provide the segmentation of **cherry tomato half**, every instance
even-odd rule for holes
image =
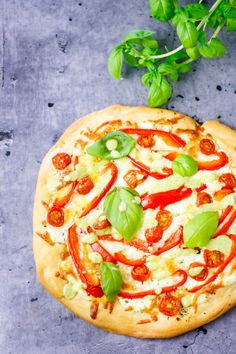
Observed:
[[[204,204],[207,204],[212,203],[212,199],[211,195],[207,194],[209,193],[203,192],[199,192],[197,195],[197,203],[196,201],[197,207],[198,207]]]
[[[54,166],[57,170],[62,170],[66,168],[71,162],[71,158],[69,154],[65,153],[58,153],[52,158],[52,162]]]
[[[158,242],[161,238],[163,234],[163,229],[159,226],[155,226],[157,227],[154,227],[146,229],[145,234],[145,236],[149,245],[152,245],[153,243]]]
[[[49,224],[55,227],[61,227],[64,223],[64,211],[61,209],[57,208],[53,208],[51,209],[50,209],[47,215],[47,220]]]
[[[141,184],[147,177],[147,175],[139,171],[135,170],[130,170],[125,174],[124,179],[128,186],[133,189],[137,187],[137,185]]]
[[[110,226],[111,225],[108,219],[104,218],[106,219],[102,218],[99,218],[97,222],[93,225],[93,228],[96,230],[102,230]]]
[[[155,144],[155,140],[152,135],[148,135],[146,136],[140,136],[137,141],[137,143],[141,146],[145,148],[150,148],[154,146]]]
[[[231,188],[223,187],[222,189],[214,193],[214,199],[218,201],[220,201],[226,196],[234,192],[233,191]]]
[[[159,311],[167,316],[175,316],[179,313],[181,306],[180,300],[176,297],[169,294],[168,295],[164,295],[161,299],[159,305]]]
[[[151,273],[147,266],[143,264],[143,265],[133,267],[131,274],[134,280],[140,281],[142,282],[148,279],[149,278]]]
[[[206,279],[208,275],[208,269],[206,265],[202,263],[196,262],[195,262],[191,264],[190,265],[188,272],[188,275],[192,278],[197,281],[202,281]],[[191,276],[191,271],[197,268],[200,267],[201,269],[198,274],[194,275],[192,274]]]
[[[224,185],[225,183],[225,187],[231,188],[235,188],[236,186],[236,179],[233,174],[229,173],[224,173],[226,174],[222,174],[219,178],[219,182],[223,183]]]
[[[208,267],[212,268],[217,267],[223,263],[224,259],[224,254],[221,252],[217,250],[210,250],[206,249],[205,251],[204,249],[204,257],[205,263]]]
[[[89,193],[93,188],[94,187],[94,183],[93,182],[89,176],[84,176],[78,181],[78,185],[77,189],[79,194],[85,195]]]
[[[166,210],[161,210],[157,213],[156,217],[157,223],[158,221],[158,226],[159,226],[164,230],[166,230],[172,223],[172,216],[170,212]]]
[[[205,138],[200,141],[199,146],[201,152],[206,155],[210,155],[215,153],[215,145],[213,141],[209,139]]]

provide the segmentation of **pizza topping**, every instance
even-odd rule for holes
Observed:
[[[76,181],[75,181],[69,185],[61,190],[60,191],[57,195],[57,197],[54,202],[53,205],[54,208],[62,208],[66,205],[68,204],[72,197],[77,186],[78,182]]]
[[[201,152],[206,155],[210,155],[215,153],[215,145],[213,141],[209,139],[205,138],[200,141],[199,146]]]
[[[67,283],[63,288],[63,294],[66,299],[71,300],[77,295],[77,291],[74,288],[72,283]]]
[[[135,139],[121,131],[114,131],[109,133],[108,133],[87,148],[86,150],[88,154],[103,159],[107,160],[111,160],[121,158],[127,156],[131,152],[134,147],[136,143]],[[114,147],[116,143],[116,147]]]
[[[152,148],[155,144],[155,140],[152,135],[149,135],[145,136],[140,136],[137,141],[138,145],[139,145],[145,148]]]
[[[204,161],[198,161],[198,166],[199,170],[214,170],[219,169],[226,165],[228,163],[228,159],[227,155],[223,152],[216,152],[215,154],[218,158],[214,160]]]
[[[143,218],[143,209],[141,205],[135,201],[135,197],[139,197],[139,195],[136,191],[129,188],[121,187],[115,187],[106,197],[103,206],[103,211],[107,218],[110,222],[113,227],[117,230],[122,237],[129,241],[135,236],[137,232],[140,228],[142,224]]]
[[[225,196],[229,195],[229,194],[233,193],[233,190],[232,189],[227,187],[223,187],[222,189],[214,193],[214,199],[218,201],[220,201],[225,198]]]
[[[176,157],[172,163],[172,167],[175,172],[180,175],[184,177],[187,176],[192,176],[197,173],[198,169],[198,165],[197,163],[191,156],[182,154]]]
[[[156,217],[157,223],[158,221],[158,226],[162,228],[164,230],[168,229],[169,227],[172,223],[172,216],[170,212],[166,210],[161,210],[157,213]]]
[[[205,264],[197,262],[191,263],[188,271],[189,276],[195,280],[198,281],[203,281],[207,278],[208,274],[208,269]]]
[[[230,188],[232,189],[236,187],[236,179],[233,174],[229,173],[224,173],[226,174],[222,174],[219,178],[219,182],[223,183],[226,186],[224,187]]]
[[[180,300],[176,297],[172,295],[168,294],[169,295],[164,295],[161,299],[160,303],[159,304],[159,311],[167,316],[175,316],[179,313],[181,306]]]
[[[96,319],[98,312],[99,307],[99,303],[95,301],[93,301],[90,306],[90,316],[92,319]]]
[[[162,237],[163,233],[163,229],[159,226],[155,226],[157,227],[154,227],[146,229],[145,234],[145,236],[150,247],[153,243],[154,243],[159,241]]]
[[[147,177],[147,174],[140,171],[134,170],[130,170],[124,175],[124,179],[128,186],[133,189],[137,187],[137,185],[141,184]]]
[[[66,168],[71,162],[71,158],[69,154],[65,153],[58,153],[52,158],[52,162],[54,166],[57,170],[62,170]]]
[[[57,208],[53,208],[51,209],[50,209],[47,215],[47,222],[51,225],[55,227],[61,227],[64,223],[64,211],[61,209]]]
[[[207,204],[212,203],[212,199],[211,195],[205,192],[199,192],[197,195],[197,207],[199,207],[204,204]]]
[[[144,264],[145,263],[145,259],[144,257],[139,259],[129,259],[124,255],[122,251],[118,251],[120,252],[116,252],[115,255],[118,261],[121,263],[125,264],[129,266],[139,266]]]
[[[132,293],[124,291],[122,291],[117,295],[120,297],[130,299],[140,299],[150,295],[157,295],[155,291],[153,290],[147,290],[145,291],[144,291]]]
[[[219,230],[215,233],[214,237],[218,237],[216,236],[226,234],[235,220],[236,218],[236,209],[234,209],[231,214],[227,221],[223,224],[223,226],[219,228]]]
[[[94,229],[97,230],[102,230],[110,226],[111,225],[107,218],[106,217],[102,215],[98,220],[93,226]]]
[[[184,237],[184,243],[187,247],[191,248],[198,247],[202,247],[207,244],[210,239],[214,234],[217,228],[219,219],[218,212],[204,212],[199,214],[198,214],[192,219],[184,225],[183,233]]]
[[[78,185],[77,190],[79,194],[85,195],[89,193],[94,187],[94,183],[93,182],[89,176],[84,176],[78,181]]]
[[[159,255],[165,252],[182,243],[183,239],[183,228],[181,225],[170,237],[164,244],[161,248],[158,249],[154,252],[152,253],[155,255]]]
[[[101,256],[103,260],[103,261],[108,262],[116,263],[116,259],[103,247],[102,246],[99,242],[96,242],[90,245],[94,252],[95,251],[101,255]]]
[[[165,167],[163,169],[163,173],[156,172],[152,172],[149,167],[144,164],[141,162],[137,161],[132,157],[129,154],[128,157],[131,162],[134,166],[138,168],[145,174],[159,180],[163,179],[167,177],[168,177],[173,174],[173,173],[172,169]]]
[[[150,276],[151,273],[147,266],[143,264],[144,265],[140,265],[134,266],[131,272],[131,274],[134,280],[142,282],[147,280]]]
[[[230,205],[228,206],[223,210],[219,220],[219,225],[225,220],[230,213],[232,211],[233,207],[234,206]]]
[[[204,247],[209,250],[215,250],[219,251],[225,255],[225,257],[228,257],[231,251],[232,247],[232,241],[229,237],[225,235],[220,235],[222,236],[218,236],[215,238],[210,240],[208,244]]]
[[[224,254],[221,252],[217,250],[210,250],[206,249],[205,251],[204,249],[204,259],[207,266],[211,268],[217,267],[222,264],[222,263],[224,260]]]
[[[117,295],[120,291],[122,286],[122,278],[121,273],[117,266],[110,262],[102,262],[100,265],[101,280],[101,284],[104,294],[105,294],[108,301],[111,302],[115,299]]]

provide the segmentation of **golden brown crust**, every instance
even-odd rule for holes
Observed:
[[[45,216],[45,210],[41,203],[42,200],[47,201],[48,197],[45,181],[45,174],[47,170],[47,164],[48,158],[55,149],[65,144],[64,143],[72,145],[74,141],[80,138],[80,132],[88,127],[93,129],[105,121],[111,121],[119,119],[133,122],[143,120],[168,120],[175,119],[175,127],[182,129],[195,129],[197,124],[194,120],[184,115],[171,111],[141,107],[111,106],[101,111],[93,113],[73,123],[65,132],[44,158],[39,174],[35,198],[34,211],[34,254],[37,272],[39,278],[45,288],[62,303],[81,318],[93,324],[106,330],[127,335],[145,338],[163,338],[172,337],[198,327],[217,318],[236,304],[236,284],[226,287],[218,289],[214,295],[210,295],[209,301],[198,306],[196,313],[175,317],[170,317],[162,316],[156,321],[147,323],[137,324],[139,322],[151,318],[146,314],[126,311],[116,302],[112,314],[100,303],[96,319],[90,318],[90,307],[92,302],[77,296],[72,300],[66,300],[63,296],[62,291],[65,281],[55,275],[58,270],[61,248],[58,246],[51,246],[35,233],[38,232],[43,232],[42,221]],[[205,122],[203,126],[208,132],[216,137],[218,144],[223,148],[230,152],[232,161],[236,161],[235,143],[236,139],[236,132],[229,128],[215,121]]]

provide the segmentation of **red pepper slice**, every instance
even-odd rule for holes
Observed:
[[[215,170],[220,168],[224,166],[228,163],[228,159],[227,155],[223,152],[215,152],[215,155],[219,158],[214,160],[208,161],[198,161],[198,166],[199,170]]]
[[[174,161],[177,157],[179,154],[177,152],[173,151],[174,152],[171,152],[163,157],[165,157],[165,158],[171,161]]]
[[[120,252],[116,252],[115,255],[118,261],[121,263],[131,266],[139,266],[145,263],[145,259],[144,257],[139,259],[133,260],[128,259],[122,252],[123,251],[118,251]]]
[[[111,255],[99,242],[94,242],[96,243],[91,244],[91,248],[94,249],[92,250],[97,252],[102,256],[103,260],[103,261],[108,262],[117,263],[117,262],[116,258]]]
[[[236,255],[236,237],[233,235],[227,235],[233,242],[233,244],[232,249],[230,254],[220,266],[216,272],[210,277],[209,277],[205,283],[188,290],[187,291],[191,293],[194,293],[198,291],[215,280],[218,276],[234,258]]]
[[[134,134],[147,136],[150,135],[156,135],[163,139],[166,144],[170,146],[177,147],[184,147],[186,144],[186,142],[180,138],[180,137],[175,134],[168,132],[160,130],[150,129],[143,129],[129,128],[120,129],[127,134]]]
[[[236,217],[236,210],[234,210],[228,220],[228,221],[225,222],[223,226],[219,229],[213,237],[214,238],[220,235],[222,235],[226,234],[233,223],[235,221]]]
[[[124,240],[125,239],[118,240],[114,238],[111,234],[107,234],[105,235],[98,235],[99,240],[111,241],[116,242],[120,242],[136,248],[145,252],[149,252],[148,245],[145,241],[139,239],[135,239],[129,242]]]
[[[223,210],[221,215],[219,219],[219,225],[223,222],[230,213],[232,211],[233,207],[234,206],[230,205],[228,206]]]
[[[202,184],[200,187],[196,188],[196,192],[200,192],[206,189],[207,188],[206,184]]]
[[[157,172],[152,172],[149,167],[144,164],[141,162],[137,161],[132,157],[130,155],[126,156],[128,157],[132,164],[138,168],[144,173],[158,180],[163,179],[173,174],[173,170],[167,167],[163,168],[163,172],[165,172],[164,174]]]
[[[170,237],[165,243],[162,247],[153,252],[154,255],[159,255],[164,252],[165,252],[182,243],[183,239],[183,228],[181,225]]]
[[[77,186],[78,182],[76,181],[74,181],[71,185],[71,187],[68,193],[60,199],[56,199],[53,204],[53,207],[51,208],[63,208],[70,200]]]
[[[216,201],[220,201],[226,196],[233,193],[233,190],[232,189],[227,187],[224,187],[214,193],[214,198]]]
[[[155,209],[159,207],[161,208],[159,209],[164,209],[167,205],[175,203],[189,197],[192,193],[192,189],[182,186],[177,189],[169,190],[165,192],[160,192],[148,195],[145,195],[141,197],[141,202],[144,209],[144,210],[149,209]]]
[[[123,297],[121,298],[136,299],[142,298],[149,295],[157,295],[154,290],[148,290],[146,291],[139,292],[133,293],[125,292],[123,291],[118,294],[118,296]]]
[[[163,229],[159,226],[156,226],[146,229],[145,234],[145,236],[147,240],[149,246],[150,246],[154,243],[158,242],[162,237],[163,233]]]
[[[160,293],[165,293],[174,291],[179,287],[183,285],[186,281],[188,276],[186,272],[183,270],[180,269],[178,270],[171,275],[175,276],[173,275],[178,275],[182,277],[182,279],[177,283],[173,285],[165,287],[162,288],[162,292]]]
[[[69,228],[68,233],[68,246],[71,257],[81,281],[87,285],[86,291],[95,297],[101,297],[103,296],[103,292],[100,286],[99,287],[99,282],[98,278],[94,277],[89,273],[86,270],[83,264],[82,263],[80,256],[80,250],[77,231],[76,230],[76,225],[74,224]]]
[[[97,206],[103,198],[108,192],[111,188],[115,182],[117,178],[118,174],[118,169],[115,164],[111,163],[108,163],[105,168],[104,171],[104,172],[108,170],[109,168],[111,171],[111,179],[99,195],[94,198],[87,206],[80,216],[80,217],[84,217],[85,216],[93,209],[97,207]]]

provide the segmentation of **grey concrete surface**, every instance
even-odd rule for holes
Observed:
[[[1,194],[0,217],[1,246],[0,269],[0,353],[35,354],[108,353],[119,354],[164,353],[169,354],[236,353],[236,308],[211,324],[177,338],[168,340],[142,340],[116,335],[97,329],[77,318],[50,296],[42,287],[36,278],[32,250],[32,206],[37,174],[43,156],[68,125],[84,114],[114,103],[136,105],[146,104],[146,89],[139,83],[139,75],[133,71],[126,70],[124,74],[127,79],[117,83],[107,75],[106,66],[107,54],[128,30],[139,28],[156,29],[161,42],[167,41],[169,47],[174,48],[177,44],[170,26],[166,24],[161,25],[150,18],[147,0],[0,0],[0,146],[0,190]],[[193,65],[193,71],[184,77],[175,86],[174,96],[168,106],[201,120],[218,118],[236,129],[235,111],[236,107],[236,33],[223,33],[222,37],[228,49],[227,55],[221,60],[202,60]]]

